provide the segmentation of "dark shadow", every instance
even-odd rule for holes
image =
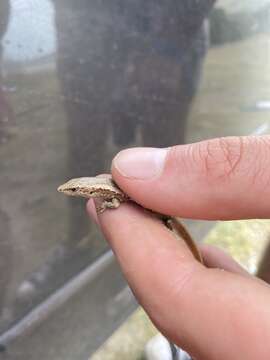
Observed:
[[[265,281],[269,284],[270,284],[270,237],[268,240],[268,244],[265,249],[260,260],[258,267],[257,273],[256,276]]]

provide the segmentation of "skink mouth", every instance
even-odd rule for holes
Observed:
[[[67,195],[76,196],[78,191],[79,190],[75,187],[67,187],[66,184],[61,184],[63,185],[60,185],[57,189],[58,192],[63,193]]]
[[[65,184],[60,185],[57,189],[57,191],[63,193],[67,192],[67,187],[66,189]]]

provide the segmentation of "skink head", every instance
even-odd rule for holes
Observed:
[[[94,185],[95,184],[91,184],[90,178],[80,178],[76,179],[72,179],[58,187],[58,191],[70,196],[80,196],[88,198],[97,196],[96,195],[97,191]]]
[[[127,200],[128,198],[113,182],[111,178],[105,177],[84,177],[72,179],[57,188],[58,191],[71,196],[79,196],[87,198],[92,198],[99,197],[107,199],[117,198],[121,201]]]

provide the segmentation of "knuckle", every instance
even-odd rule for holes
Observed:
[[[244,147],[243,138],[239,137],[232,137],[230,138],[220,138],[200,143],[198,147],[198,155],[197,157],[208,180],[214,180],[212,181],[221,180],[228,180],[238,172],[241,164],[241,160],[243,156],[244,151]]]
[[[270,185],[270,135],[262,136],[230,137],[224,137],[201,142],[194,144],[185,145],[179,153],[177,147],[170,152],[170,162],[173,166],[175,171],[180,173],[184,173],[191,177],[195,176],[200,182],[204,182],[207,186],[233,185],[236,179],[242,178],[243,187],[247,189],[256,185],[263,189]]]

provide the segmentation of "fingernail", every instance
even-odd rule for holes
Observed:
[[[132,148],[119,152],[113,161],[113,166],[124,176],[129,178],[133,178],[142,180],[157,177],[161,174],[163,170],[168,149],[164,148]]]

